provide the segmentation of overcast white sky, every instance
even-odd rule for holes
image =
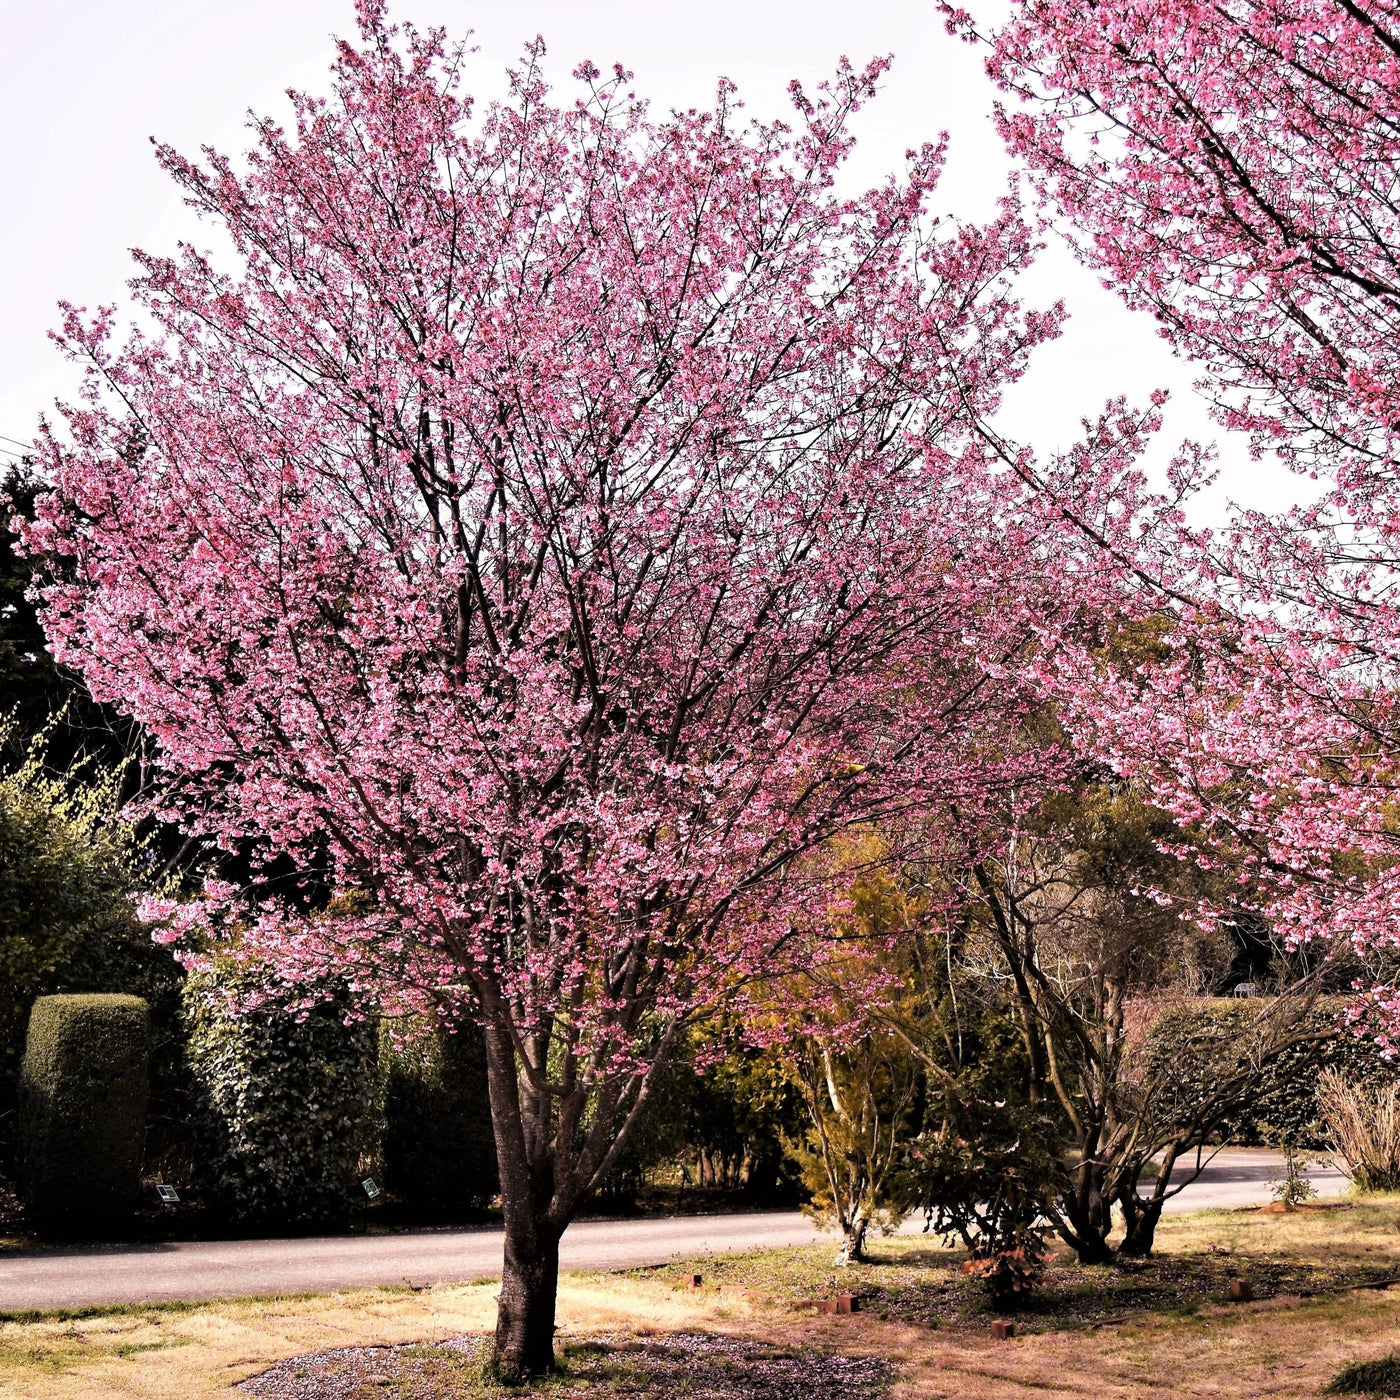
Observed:
[[[46,340],[60,297],[87,305],[123,300],[131,247],[168,251],[181,236],[208,243],[155,164],[148,138],[152,134],[193,155],[204,143],[238,153],[249,145],[243,126],[248,109],[282,115],[287,86],[324,90],[333,33],[354,33],[353,0],[0,0],[0,436],[27,441],[41,412],[72,387],[73,373]],[[785,110],[788,79],[816,84],[844,53],[858,64],[875,54],[895,55],[883,94],[859,116],[852,175],[867,184],[902,164],[903,151],[946,130],[951,134],[950,164],[939,204],[966,219],[988,216],[1011,168],[989,120],[995,95],[975,52],[946,35],[932,0],[402,0],[390,12],[424,26],[441,23],[456,37],[471,28],[480,47],[468,70],[467,90],[484,100],[501,93],[503,68],[537,32],[547,40],[551,74],[562,89],[579,59],[633,68],[638,91],[660,107],[709,105],[717,74],[735,79],[750,109],[763,116]],[[1044,349],[1003,410],[1003,427],[1046,452],[1073,440],[1080,420],[1118,392],[1140,400],[1159,385],[1172,391],[1163,446],[1187,436],[1221,443],[1222,496],[1265,507],[1296,499],[1300,486],[1273,466],[1250,464],[1241,443],[1226,440],[1192,389],[1192,369],[1174,360],[1147,317],[1131,315],[1059,246],[1050,246],[1024,287],[1027,298],[1042,304],[1063,296],[1073,315],[1065,336]]]

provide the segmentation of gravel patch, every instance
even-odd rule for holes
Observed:
[[[881,1360],[799,1351],[722,1335],[683,1333],[665,1337],[609,1336],[569,1341],[565,1374],[539,1389],[518,1389],[506,1393],[521,1400],[546,1395],[552,1400],[668,1400],[684,1395],[687,1400],[848,1400],[885,1395],[892,1378],[888,1367]],[[463,1336],[432,1344],[327,1350],[286,1360],[239,1384],[240,1392],[264,1400],[465,1400],[503,1394],[482,1379],[480,1338]]]
[[[480,1387],[468,1388],[480,1375],[480,1339],[458,1336],[439,1343],[332,1349],[290,1358],[238,1384],[237,1390],[264,1400],[358,1400],[381,1395],[397,1400],[437,1400],[441,1397],[472,1396]]]

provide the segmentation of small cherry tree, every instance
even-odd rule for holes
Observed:
[[[156,908],[166,940],[229,937],[291,984],[334,971],[369,996],[434,1005],[482,1023],[506,1228],[496,1355],[510,1373],[550,1368],[559,1239],[579,1204],[607,1173],[683,1031],[723,1002],[741,1016],[745,986],[822,958],[821,845],[853,825],[957,808],[964,832],[1007,785],[1044,783],[1054,764],[1004,739],[1020,721],[1034,672],[1089,591],[1084,568],[1063,602],[1066,536],[1046,528],[975,428],[1059,317],[1021,312],[1008,287],[1032,246],[1013,205],[985,227],[936,228],[925,211],[942,148],[913,151],[906,176],[852,199],[833,189],[853,114],[884,68],[842,69],[815,97],[793,84],[794,125],[741,123],[732,87],[721,83],[715,110],[654,117],[629,94],[630,75],[579,68],[580,101],[552,105],[532,46],[503,100],[475,121],[441,34],[389,28],[378,0],[361,0],[361,44],[341,43],[329,99],[293,94],[293,130],[263,119],[245,172],[211,150],[201,166],[162,146],[158,157],[190,201],[228,237],[235,271],[188,247],[175,259],[142,255],[133,293],[147,324],[114,349],[114,312],[69,313],[61,341],[87,365],[87,394],[43,444],[53,488],[29,541],[51,561],[44,613],[56,655],[154,736],[168,782],[163,809],[217,844],[297,860],[337,896],[311,917],[211,878],[200,901]]]

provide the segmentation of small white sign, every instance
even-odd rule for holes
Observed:
[[[158,1184],[155,1189],[159,1200],[165,1204],[178,1204],[180,1199],[177,1189],[172,1186],[164,1184]]]
[[[382,1193],[373,1178],[366,1177],[362,1182],[362,1187],[369,1200],[374,1200]]]

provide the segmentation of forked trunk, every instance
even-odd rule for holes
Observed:
[[[1060,1193],[1054,1220],[1057,1230],[1063,1240],[1073,1248],[1080,1264],[1103,1264],[1113,1261],[1114,1251],[1107,1241],[1112,1225],[1111,1204],[1103,1195],[1099,1181],[1093,1173],[1081,1172],[1071,1189]]]
[[[1126,1231],[1125,1236],[1118,1249],[1119,1255],[1135,1258],[1146,1258],[1151,1255],[1155,1240],[1155,1230],[1160,1219],[1164,1202],[1159,1199],[1151,1199],[1145,1202],[1137,1198],[1135,1192],[1127,1192],[1119,1199],[1125,1217]]]
[[[528,1218],[525,1212],[513,1212],[506,1216],[503,1269],[495,1341],[495,1360],[498,1379],[512,1381],[545,1375],[554,1368],[554,1337],[560,1239],[550,1226]]]

